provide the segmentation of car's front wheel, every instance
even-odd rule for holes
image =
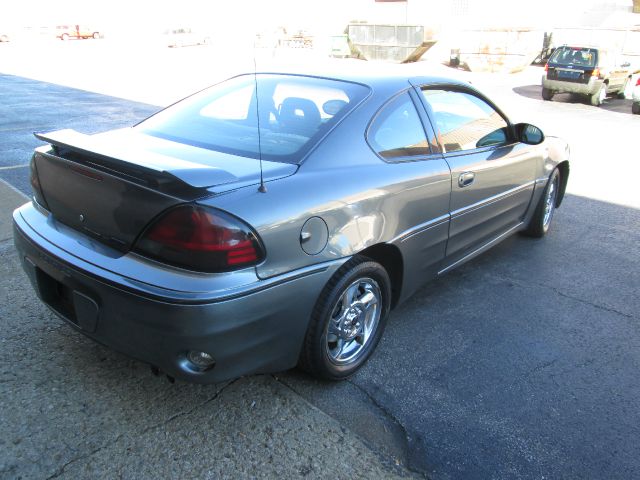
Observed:
[[[380,339],[385,327],[390,308],[391,298],[391,290],[389,277],[385,269],[379,264],[365,257],[356,256],[340,268],[324,288],[314,308],[300,357],[299,366],[310,374],[319,378],[338,380],[348,377],[361,367],[371,355]]]
[[[621,90],[617,93],[617,98],[619,99],[623,99],[630,98],[631,93],[630,93],[631,77],[627,77],[623,85]]]
[[[552,173],[548,181],[542,196],[539,201],[535,211],[527,227],[523,233],[530,236],[539,238],[544,236],[549,230],[556,206],[559,192],[560,182],[560,171],[556,168]]]

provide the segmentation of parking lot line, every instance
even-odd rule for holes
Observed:
[[[42,129],[46,129],[47,127],[34,128],[33,126],[23,127],[25,126],[18,126],[20,127],[4,128],[0,128],[0,133],[11,132],[20,132],[25,130],[34,131],[41,131]]]
[[[27,167],[30,165],[28,164],[19,164],[21,165],[4,166],[0,166],[0,170],[8,170]]]

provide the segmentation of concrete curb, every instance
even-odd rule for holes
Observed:
[[[0,210],[0,243],[4,242],[13,238],[12,229],[12,212],[18,207],[29,201],[28,197],[5,181],[0,178],[0,204],[2,207]]]

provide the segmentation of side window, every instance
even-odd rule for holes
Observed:
[[[427,104],[431,107],[439,140],[446,152],[453,152],[499,145],[508,143],[508,125],[502,116],[483,100],[469,93],[454,91],[434,89],[424,89],[422,94]]]
[[[395,98],[383,108],[373,122],[368,132],[368,141],[374,150],[385,159],[392,160],[410,156],[428,155],[430,151],[424,129],[414,105],[408,93],[404,93]]]

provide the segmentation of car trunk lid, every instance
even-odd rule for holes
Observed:
[[[556,80],[565,82],[587,84],[594,73],[594,67],[580,67],[569,65],[548,65],[547,78],[550,80]]]
[[[259,183],[260,167],[258,160],[203,149],[149,136],[129,129],[94,135],[85,135],[68,129],[35,136],[51,145],[38,148],[34,154],[32,167],[43,201],[57,220],[121,251],[128,251],[144,228],[161,212],[175,205]],[[270,181],[296,173],[297,165],[264,161],[263,172],[265,181]]]
[[[577,47],[561,46],[552,55],[547,65],[547,78],[551,80],[556,80],[566,82],[587,84],[593,75],[598,75],[597,60],[600,55],[595,49],[584,47]]]

